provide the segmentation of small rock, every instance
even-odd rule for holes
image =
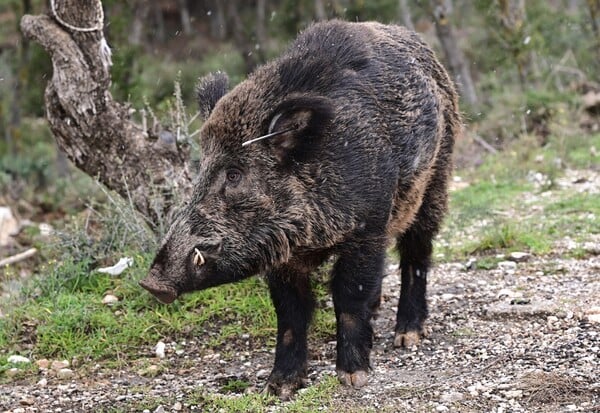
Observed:
[[[550,327],[554,326],[559,320],[558,317],[552,315],[547,317],[547,325]]]
[[[119,301],[118,297],[117,297],[114,295],[110,294],[106,294],[102,300],[102,304],[109,305],[113,304]]]
[[[35,362],[39,369],[43,370],[47,370],[50,366],[50,364],[49,360],[45,359],[40,359]]]
[[[443,405],[439,405],[436,407],[436,411],[439,412],[444,412],[449,410],[449,408]]]
[[[166,345],[164,342],[160,341],[156,344],[155,351],[155,353],[158,358],[165,358],[165,351]]]
[[[140,371],[139,373],[141,376],[154,377],[159,373],[159,367],[156,365],[151,365],[146,368]]]
[[[515,270],[517,266],[516,262],[512,261],[501,261],[497,263],[498,267],[499,268],[505,270]]]
[[[455,298],[456,296],[453,294],[449,293],[445,293],[441,295],[441,299],[444,301],[449,301]]]
[[[24,406],[30,406],[34,404],[35,403],[35,399],[31,397],[25,397],[19,400],[19,404],[23,405]]]
[[[176,402],[172,407],[173,410],[177,411],[181,411],[183,407],[182,403],[180,402]]]
[[[505,288],[499,291],[497,295],[498,298],[508,297],[509,298],[522,298],[524,293],[520,292],[515,292],[509,289]]]
[[[442,394],[440,398],[440,401],[444,403],[450,403],[462,400],[464,397],[463,393],[458,392],[450,391],[452,392],[447,392]]]
[[[509,259],[516,262],[524,262],[530,259],[531,258],[531,254],[523,252],[513,252],[509,254]]]
[[[7,377],[15,377],[21,373],[21,370],[17,368],[9,368],[5,373]]]
[[[521,390],[509,390],[504,392],[505,396],[510,399],[516,399],[522,397],[523,391]]]
[[[31,362],[29,358],[23,356],[17,355],[10,355],[7,360],[9,363],[16,364],[27,364]]]
[[[256,377],[257,379],[261,379],[265,378],[269,376],[269,370],[267,369],[261,369],[256,373]]]
[[[68,368],[63,368],[57,371],[57,377],[64,380],[73,378],[74,376],[74,371]]]
[[[588,320],[589,321],[593,323],[600,323],[600,314],[590,314],[586,316]]]
[[[56,360],[51,362],[51,369],[55,371],[58,371],[65,368],[69,367],[69,362],[66,360],[64,360],[60,361]]]
[[[154,413],[165,413],[165,409],[164,408],[162,405],[159,405],[154,411]]]
[[[37,383],[37,385],[41,387],[45,387],[48,383],[48,380],[45,378],[40,379]]]

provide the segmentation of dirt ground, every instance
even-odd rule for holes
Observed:
[[[563,259],[559,257],[508,257],[492,270],[471,269],[463,263],[452,263],[435,266],[429,281],[430,318],[427,325],[428,335],[420,347],[407,350],[393,349],[393,328],[399,289],[398,266],[389,263],[380,315],[373,323],[376,334],[372,356],[373,369],[368,386],[359,391],[338,386],[329,404],[322,407],[321,411],[402,411],[518,412],[600,411],[600,257],[598,244],[588,245],[589,253],[586,259]],[[198,342],[166,343],[166,357],[156,375],[140,374],[139,365],[117,372],[101,366],[75,370],[74,377],[60,379],[50,374],[41,374],[38,382],[26,381],[0,387],[0,409],[10,412],[138,411],[142,400],[157,400],[150,412],[203,411],[207,406],[198,406],[189,396],[200,387],[206,392],[222,392],[223,385],[233,380],[249,382],[252,386],[244,391],[260,391],[265,384],[273,358],[272,349],[247,335],[217,351],[200,351]],[[309,387],[335,373],[335,341],[319,341],[312,339],[309,369]],[[141,349],[140,357],[151,358],[154,348]],[[268,411],[286,411],[286,404],[268,407]]]

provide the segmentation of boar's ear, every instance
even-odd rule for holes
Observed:
[[[211,73],[199,79],[196,89],[198,104],[199,104],[200,116],[205,121],[209,116],[219,99],[227,93],[229,86],[229,80],[227,74],[223,72],[218,72],[214,73]]]
[[[311,155],[318,147],[322,137],[334,117],[334,110],[332,101],[325,97],[312,97],[302,96],[288,99],[280,104],[276,109],[270,121],[267,134],[273,136],[264,141],[270,146],[281,163],[288,163],[293,160],[299,162],[309,159]]]

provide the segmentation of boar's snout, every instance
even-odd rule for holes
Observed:
[[[140,286],[147,290],[163,303],[168,304],[172,303],[176,299],[178,295],[176,289],[163,283],[159,281],[150,273],[147,277],[139,282]]]

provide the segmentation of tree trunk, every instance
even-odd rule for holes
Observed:
[[[131,24],[131,30],[128,37],[129,43],[133,45],[138,46],[143,45],[145,38],[145,29],[147,24],[148,16],[150,12],[150,5],[148,1],[142,0],[138,0],[134,5],[133,21]]]
[[[504,30],[505,40],[516,63],[521,87],[524,89],[527,83],[527,74],[530,68],[529,55],[526,50],[526,45],[529,41],[525,41],[526,37],[525,32],[526,19],[525,0],[499,0],[500,16],[500,20]]]
[[[323,1],[324,0],[315,0],[315,17],[317,21],[327,20],[327,15]]]
[[[452,11],[452,5],[450,1],[446,0],[437,0],[433,2],[433,16],[435,21],[436,33],[440,42],[450,69],[458,86],[462,96],[468,104],[475,105],[478,100],[468,64],[462,51],[459,47],[449,17]]]
[[[600,0],[587,0],[588,7],[590,14],[591,19],[592,29],[595,35],[595,41],[596,45],[595,45],[597,57],[598,62],[600,62]]]
[[[80,169],[130,201],[134,207],[156,225],[163,225],[174,203],[191,192],[192,180],[188,167],[189,147],[166,138],[173,134],[161,133],[151,136],[130,119],[130,108],[113,100],[108,90],[110,83],[110,53],[102,32],[101,3],[97,0],[62,0],[56,3],[56,13],[53,17],[24,15],[21,21],[21,30],[25,36],[37,42],[50,54],[53,64],[53,75],[46,88],[45,95],[45,104],[48,121],[57,143],[71,161]],[[83,31],[94,26],[100,26],[97,30]]]
[[[165,28],[164,17],[158,0],[150,0],[152,4],[153,14],[154,12],[154,18],[156,26],[155,31],[154,29],[155,38],[158,42],[163,43],[166,41],[166,33]]]
[[[211,36],[219,40],[223,40],[226,38],[228,30],[227,25],[226,12],[222,0],[214,0],[211,2],[212,8],[210,11],[210,18]]]
[[[400,19],[405,27],[410,28],[408,29],[414,30],[414,23],[413,23],[409,5],[407,0],[399,0],[399,9]]]
[[[192,35],[192,29],[189,10],[188,5],[186,0],[179,0],[180,17],[181,17],[182,30],[185,35]]]
[[[267,0],[257,0],[256,9],[256,34],[258,46],[262,51],[266,49],[267,36],[266,25],[266,14]]]

